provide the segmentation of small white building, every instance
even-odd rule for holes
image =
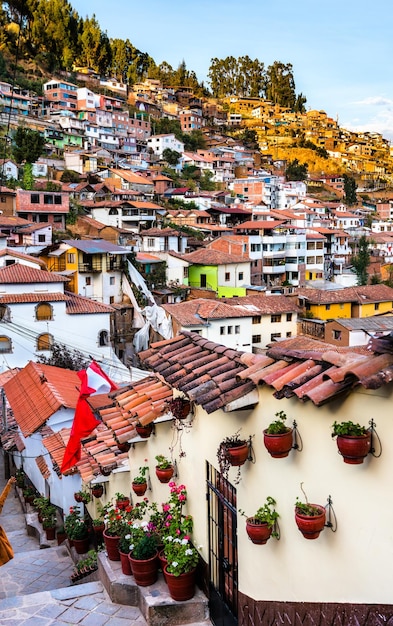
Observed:
[[[182,155],[184,151],[184,143],[180,141],[176,138],[174,134],[161,134],[159,135],[154,135],[150,136],[147,140],[147,147],[152,149],[154,154],[159,157],[162,157],[164,150],[169,149],[177,152]]]

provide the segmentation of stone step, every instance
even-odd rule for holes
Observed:
[[[120,561],[109,561],[105,552],[101,552],[98,556],[98,574],[112,602],[139,607],[141,612],[149,626],[209,626],[211,623],[209,618],[208,601],[205,595],[198,588],[193,599],[183,602],[175,602],[170,595],[162,574],[160,573],[157,582],[153,585],[146,587],[141,587],[136,584],[133,577],[122,574]]]

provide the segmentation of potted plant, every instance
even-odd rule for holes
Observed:
[[[80,490],[80,491],[74,493],[74,498],[76,502],[81,503],[88,504],[91,500],[91,496],[89,492],[84,490]]]
[[[122,571],[123,575],[132,575],[131,563],[129,558],[129,554],[133,547],[131,540],[131,535],[129,529],[125,529],[122,534],[119,541],[118,546]]]
[[[157,464],[155,469],[157,477],[161,483],[168,483],[172,477],[174,473],[174,468],[172,462],[162,455],[158,455],[154,457],[156,458]]]
[[[360,425],[360,424],[349,421],[339,423],[335,421],[332,426],[333,430],[332,437],[337,437],[337,445],[339,452],[343,457],[344,462],[348,464],[361,464],[370,451],[371,445],[371,431]]]
[[[151,423],[145,425],[143,424],[138,420],[135,425],[135,428],[138,434],[141,438],[145,439],[149,438],[153,431],[153,424]]]
[[[222,440],[217,450],[217,458],[221,474],[227,480],[230,467],[234,466],[238,467],[237,475],[234,481],[237,485],[240,481],[240,468],[246,461],[249,455],[249,445],[247,440],[240,437],[239,430],[235,434],[227,437]]]
[[[199,557],[198,551],[191,543],[188,535],[176,534],[174,536],[170,535],[166,537],[164,548],[164,556],[168,563],[164,567],[165,579],[167,583],[169,592],[172,598],[177,601],[185,601],[190,599],[194,596],[195,590],[195,582],[196,566],[198,565]]]
[[[136,583],[141,586],[147,586],[155,583],[157,579],[159,563],[158,556],[157,544],[155,536],[146,531],[142,525],[140,527],[139,537],[137,531],[137,524],[133,524],[133,530],[131,535],[132,541],[132,550],[130,551],[129,558],[131,563],[131,567],[134,577]]]
[[[70,512],[65,519],[64,525],[68,536],[76,550],[77,554],[82,554],[87,553],[89,546],[89,538],[88,527],[85,518],[81,517],[79,507],[70,507]]]
[[[99,498],[103,495],[104,487],[102,483],[96,483],[92,485],[92,494],[95,498]]]
[[[310,504],[301,484],[301,489],[305,497],[305,502],[300,501],[297,497],[295,505],[295,520],[298,528],[306,539],[315,539],[319,537],[320,532],[324,529],[326,521],[326,511],[324,506],[316,504]]]
[[[25,480],[26,476],[23,470],[23,469],[20,468],[16,470],[15,474],[16,480],[16,486],[23,489],[25,485]]]
[[[271,536],[278,538],[279,536],[275,526],[279,515],[275,509],[276,501],[270,496],[268,496],[264,504],[258,508],[254,515],[251,517],[246,517],[246,531],[249,537],[254,544],[265,544]],[[244,511],[240,511],[241,514],[245,515]]]
[[[35,497],[36,499],[37,493],[34,487],[28,486],[23,490],[23,494],[25,501],[25,503],[33,504]]]
[[[168,407],[174,418],[180,420],[185,419],[189,415],[191,407],[191,403],[189,399],[181,396],[177,396],[168,402]]]
[[[46,538],[49,540],[55,540],[55,534],[57,519],[57,511],[56,507],[50,504],[46,504],[48,505],[42,509],[42,522],[43,528],[46,532]]]
[[[138,475],[133,479],[132,484],[132,488],[135,494],[139,496],[143,496],[147,489],[147,479],[146,475],[149,469],[149,466],[140,466]]]
[[[116,506],[121,510],[125,510],[130,504],[130,498],[124,494],[119,492],[115,494],[116,502]]]
[[[265,447],[273,458],[282,458],[287,457],[293,446],[293,428],[288,427],[285,423],[287,417],[284,411],[280,411],[275,414],[276,420],[270,423],[268,427],[263,431]]]
[[[63,525],[59,527],[56,533],[57,544],[60,545],[64,542],[67,537],[66,531],[65,530],[64,525]]]

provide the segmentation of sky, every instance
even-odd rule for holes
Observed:
[[[166,60],[175,70],[184,59],[187,68],[209,87],[208,73],[212,58],[224,59],[228,56],[238,57],[247,55],[264,63],[266,67],[277,61],[292,64],[297,94],[301,92],[307,98],[306,109],[324,110],[330,117],[337,119],[340,126],[350,130],[380,132],[387,139],[393,141],[393,40],[392,33],[393,13],[392,0],[334,0],[324,3],[313,0],[282,0],[278,2],[263,0],[202,0],[191,2],[184,0],[146,0],[139,2],[131,0],[71,0],[70,4],[82,18],[95,16],[102,30],[111,38],[127,39],[142,52],[146,52],[159,64]]]

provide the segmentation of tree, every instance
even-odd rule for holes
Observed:
[[[200,149],[204,149],[206,146],[206,142],[205,137],[203,133],[200,129],[193,129],[190,133],[186,133],[182,134],[182,142],[183,140],[185,150],[194,152]]]
[[[45,138],[37,131],[32,130],[32,129],[19,126],[13,136],[13,152],[15,160],[19,164],[24,161],[28,163],[34,163],[41,155],[45,146]]]
[[[357,203],[357,198],[356,191],[357,187],[356,182],[354,178],[344,173],[344,194],[345,192],[344,201],[345,203],[351,206]]]
[[[351,263],[355,270],[357,278],[357,285],[368,285],[368,274],[367,270],[370,263],[369,242],[366,236],[362,235],[359,239],[357,249],[357,253],[352,256]]]
[[[215,184],[213,180],[214,174],[212,171],[208,170],[204,170],[201,174],[200,179],[200,189],[203,190],[207,191],[211,191],[215,190]]]
[[[293,161],[289,162],[285,172],[286,177],[287,181],[303,181],[307,179],[308,171],[308,167],[307,162],[303,164],[299,163],[298,159],[294,159]]]
[[[295,85],[291,64],[285,64],[281,62],[275,61],[272,65],[268,67],[266,77],[266,99],[272,101],[273,103],[294,110],[296,102]]]
[[[163,159],[170,165],[172,166],[176,166],[181,156],[182,155],[178,152],[169,148],[167,148],[163,151],[162,155]]]
[[[54,342],[51,348],[51,355],[47,357],[43,355],[38,356],[37,362],[44,364],[77,371],[87,368],[90,363],[91,359],[86,358],[80,350],[74,350],[63,344]]]

